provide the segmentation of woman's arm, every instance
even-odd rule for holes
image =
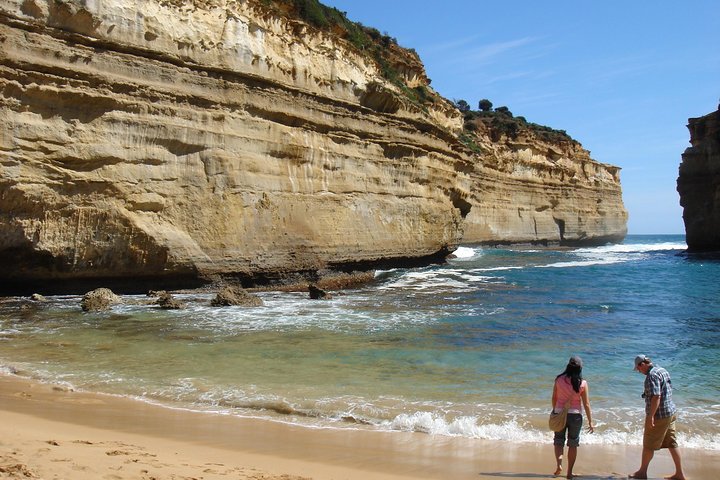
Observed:
[[[588,429],[590,433],[594,433],[594,428],[593,424],[591,408],[589,398],[589,385],[586,384],[586,388],[581,391],[581,396],[588,421]]]
[[[551,398],[552,403],[552,407],[554,410],[557,400],[557,383],[555,382],[553,387],[552,400]]]

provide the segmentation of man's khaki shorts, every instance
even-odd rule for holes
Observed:
[[[675,425],[676,415],[671,415],[673,416],[660,419],[655,419],[655,423],[654,427],[649,427],[646,423],[643,439],[643,447],[652,450],[657,450],[665,448],[677,448]]]

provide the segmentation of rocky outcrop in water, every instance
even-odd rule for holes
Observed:
[[[685,226],[688,252],[720,252],[720,106],[718,110],[702,117],[689,119],[688,128],[690,132],[690,147],[686,149],[682,156],[677,183],[677,190],[680,196],[680,203],[683,208],[683,218]]]
[[[256,295],[252,294],[237,286],[226,286],[221,289],[211,301],[211,305],[216,307],[229,306],[239,306],[254,307],[263,305],[262,299]]]
[[[83,311],[91,312],[107,310],[111,308],[111,306],[122,303],[122,299],[111,291],[110,289],[104,288],[98,288],[85,294],[81,301],[81,307]]]
[[[161,309],[172,310],[183,309],[187,307],[186,303],[179,300],[174,297],[169,293],[164,291],[159,294],[155,304],[159,305]]]
[[[309,298],[315,300],[327,300],[332,299],[332,296],[324,290],[319,288],[315,284],[310,284],[308,287],[309,294]]]
[[[178,1],[0,0],[0,241],[1,283],[34,288],[47,283],[64,286],[83,280],[126,281],[125,288],[140,291],[169,279],[210,279],[229,276],[247,285],[270,282],[298,272],[314,274],[321,269],[362,270],[370,267],[415,264],[441,258],[461,243],[599,243],[623,239],[627,228],[617,167],[596,163],[578,143],[558,144],[530,135],[499,137],[477,130],[474,151],[461,142],[463,117],[453,104],[433,92],[418,56],[391,43],[388,57],[397,78],[388,81],[381,64],[338,35],[272,9],[263,1]]]

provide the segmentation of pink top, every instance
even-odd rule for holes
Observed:
[[[557,412],[562,411],[568,399],[571,399],[568,412],[571,413],[581,413],[581,394],[587,389],[587,382],[582,380],[579,393],[574,391],[569,377],[565,376],[561,376],[555,380],[556,392],[556,398],[555,411]]]

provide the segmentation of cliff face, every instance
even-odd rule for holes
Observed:
[[[701,252],[720,251],[720,109],[703,117],[689,119],[690,147],[686,149],[682,156],[677,183],[677,190],[680,195],[680,204],[684,208],[683,215],[689,252]]]
[[[331,34],[274,13],[256,1],[0,0],[0,261],[6,266],[0,274],[0,282],[89,278],[188,277],[234,274],[244,277],[277,277],[288,273],[441,255],[463,242],[601,242],[622,239],[627,229],[617,168],[595,162],[578,145],[549,145],[532,136],[495,141],[478,131],[482,153],[472,153],[458,141],[463,119],[451,103],[434,94],[422,104],[408,100],[398,86],[385,80],[375,62]],[[420,60],[408,53],[396,66],[406,87],[428,86]]]
[[[522,131],[514,138],[491,132],[479,122],[474,139],[479,153],[469,177],[469,202],[473,206],[465,219],[463,240],[472,242],[493,243],[547,242],[572,245],[591,244],[620,241],[625,236],[627,215],[622,203],[620,187],[619,168],[599,163],[590,158],[589,152],[573,141],[556,139],[549,141],[530,131]]]

